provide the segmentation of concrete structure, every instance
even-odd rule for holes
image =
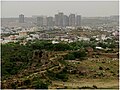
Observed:
[[[55,26],[58,26],[58,14],[55,14]]]
[[[27,32],[25,31],[20,31],[19,33],[19,37],[26,37],[27,36]]]
[[[53,18],[54,17],[47,17],[47,26],[52,27],[54,25]]]
[[[69,17],[66,15],[64,15],[63,20],[63,25],[64,27],[69,26]]]
[[[39,26],[43,26],[43,17],[41,16],[42,17],[37,17],[37,25]]]
[[[76,26],[81,26],[81,15],[77,15],[76,18]]]
[[[62,27],[63,25],[63,16],[64,16],[62,12],[59,12],[58,15],[58,26]]]
[[[70,14],[69,17],[69,26],[73,26],[74,28],[75,24],[75,14]]]
[[[43,16],[43,26],[47,26],[47,17],[45,16]]]
[[[24,16],[25,15],[21,14],[19,16],[19,23],[24,23]]]

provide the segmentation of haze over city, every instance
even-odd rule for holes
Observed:
[[[69,15],[71,13],[79,14],[83,16],[84,17],[94,17],[99,16],[101,17],[113,15],[118,15],[119,13],[118,14],[118,9],[119,5],[117,1],[108,1],[110,2],[104,1],[77,1],[75,2],[71,1],[67,2],[63,1],[56,2],[58,1],[33,1],[35,2],[31,1],[3,1],[2,4],[2,17],[18,17],[19,14],[23,14],[27,17],[31,17],[33,15],[42,15],[53,16],[58,12],[63,12],[67,15]]]

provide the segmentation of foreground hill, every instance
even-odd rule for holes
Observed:
[[[94,88],[114,88],[118,89],[119,65],[118,58],[114,57],[116,58],[106,57],[106,56],[99,53],[95,54],[91,56],[88,56],[88,52],[81,48],[82,49],[76,50],[64,50],[65,48],[56,48],[59,46],[54,46],[55,50],[45,50],[40,48],[35,44],[32,46],[28,45],[24,46],[25,45],[16,44],[10,43],[12,44],[7,44],[2,46],[2,88],[6,89],[11,88],[17,88],[21,89],[32,88],[37,88],[41,89],[46,88],[52,88],[50,89],[57,88],[89,88],[87,89]],[[47,45],[43,47],[48,47]]]

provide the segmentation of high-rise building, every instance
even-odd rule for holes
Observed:
[[[76,18],[76,26],[81,26],[81,15],[77,15]]]
[[[58,15],[58,26],[62,27],[63,25],[63,20],[64,14],[61,12],[59,12]]]
[[[75,14],[70,14],[69,17],[69,26],[75,26]]]
[[[43,16],[43,26],[47,26],[47,17],[45,16]]]
[[[47,17],[47,26],[51,26],[49,27],[53,26],[54,21],[53,23],[53,17]]]
[[[39,17],[37,17],[37,25],[39,26],[43,26],[43,17],[41,16]]]
[[[19,16],[19,23],[24,23],[24,16],[25,15],[21,14]]]
[[[64,15],[63,20],[63,25],[64,27],[69,26],[69,17],[66,15]]]
[[[58,26],[58,14],[55,14],[55,26]]]

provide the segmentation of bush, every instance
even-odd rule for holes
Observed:
[[[56,74],[56,78],[61,79],[63,81],[67,81],[68,79],[67,75],[63,73],[58,73],[60,74]]]
[[[64,60],[75,60],[76,58],[81,59],[85,59],[83,58],[87,56],[85,55],[87,55],[85,51],[84,50],[82,51],[71,52],[64,57]]]
[[[86,56],[87,55],[85,51],[76,51],[78,52],[73,52],[73,54],[75,57],[76,58],[81,58]]]
[[[28,79],[24,81],[24,85],[29,85],[31,83],[29,79]]]
[[[75,56],[74,55],[70,53],[71,54],[66,55],[64,59],[67,60],[75,60]]]
[[[11,85],[12,89],[16,89],[17,87],[15,83],[12,83]]]
[[[85,86],[81,87],[78,88],[80,89],[93,89],[93,87]]]
[[[43,81],[38,80],[36,81],[34,81],[33,84],[33,88],[38,89],[48,89],[48,84],[41,82]]]
[[[95,85],[93,85],[93,88],[97,89],[97,86]]]
[[[110,70],[110,68],[106,68],[106,70]]]
[[[101,67],[99,67],[99,70],[103,70],[103,68]]]

